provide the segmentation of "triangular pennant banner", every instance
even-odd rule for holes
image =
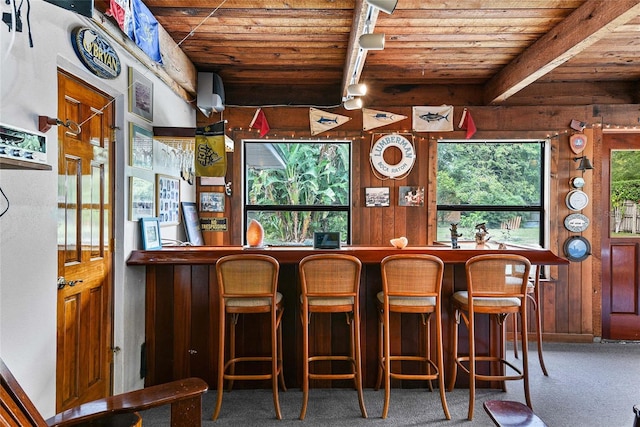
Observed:
[[[316,135],[339,126],[351,120],[351,117],[339,115],[314,108],[310,108],[309,113],[311,135]]]
[[[362,109],[363,117],[363,130],[365,131],[397,122],[405,119],[408,117],[399,114],[376,110],[364,108]]]
[[[434,132],[453,131],[453,106],[445,105],[440,106],[413,106],[413,130],[419,132]]]
[[[268,123],[264,112],[262,108],[258,108],[249,126],[250,129],[260,129],[260,137],[264,137],[269,131],[270,127]]]
[[[461,129],[466,130],[466,139],[469,139],[476,133],[477,129],[473,119],[470,113],[467,108],[464,108],[463,113],[458,126]]]
[[[215,124],[204,127],[200,127],[196,129],[194,163],[196,176],[207,177],[221,177],[226,175],[226,157],[224,127],[224,120]]]

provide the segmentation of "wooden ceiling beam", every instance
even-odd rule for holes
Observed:
[[[617,28],[640,15],[640,0],[620,0],[616,1],[588,0],[559,24],[539,39],[519,56],[506,66],[486,84],[484,100],[486,104],[496,104],[504,101],[519,91],[575,56],[587,48],[611,33]]]

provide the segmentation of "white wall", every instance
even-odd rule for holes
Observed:
[[[115,156],[116,201],[114,211],[115,224],[114,293],[115,310],[114,345],[122,349],[115,357],[114,389],[115,393],[143,387],[140,377],[140,348],[144,340],[144,269],[140,267],[127,267],[125,263],[131,250],[139,248],[138,224],[128,220],[128,176],[135,175],[154,180],[156,172],[179,177],[179,171],[164,166],[157,158],[160,150],[156,142],[154,171],[128,167],[128,123],[132,121],[150,129],[155,126],[195,127],[195,110],[113,41],[123,66],[121,76],[112,80],[103,80],[90,73],[78,60],[70,42],[70,31],[77,26],[86,26],[101,31],[90,20],[40,0],[32,0],[30,16],[34,48],[29,47],[25,14],[23,12],[23,33],[8,32],[5,23],[0,30],[0,123],[37,132],[37,115],[57,116],[57,67],[62,68],[115,98],[117,130]],[[55,126],[47,132],[47,157],[53,171],[15,170],[0,170],[0,187],[9,201],[9,210],[0,219],[0,355],[46,419],[55,413],[57,231],[57,130]],[[154,82],[154,123],[148,123],[127,111],[128,66],[132,66]],[[173,239],[185,239],[180,225],[161,228],[162,236]],[[194,201],[195,187],[181,180],[182,201]],[[10,7],[2,2],[0,10],[9,13]],[[0,210],[7,204],[0,201]]]

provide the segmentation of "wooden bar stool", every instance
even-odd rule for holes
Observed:
[[[525,257],[513,254],[491,254],[472,257],[466,263],[467,291],[456,291],[452,298],[454,312],[452,346],[452,375],[447,389],[452,390],[455,384],[458,367],[469,374],[469,389],[470,393],[468,419],[473,420],[476,380],[487,381],[500,381],[505,388],[505,380],[523,380],[525,399],[528,407],[532,408],[529,390],[528,365],[528,348],[527,339],[522,339],[522,351],[523,359],[521,369],[505,359],[505,321],[509,314],[520,315],[520,333],[524,336],[527,332],[527,283],[531,265]],[[501,330],[499,355],[475,355],[475,313],[493,315],[497,321]],[[469,355],[458,355],[458,331],[461,318],[468,328],[468,341]],[[476,367],[476,362],[491,362],[500,366],[499,370],[492,369],[489,374],[479,373]]]
[[[446,419],[450,419],[445,393],[443,357],[441,302],[441,292],[444,268],[444,263],[440,258],[429,255],[406,255],[400,254],[386,257],[381,262],[383,290],[377,294],[378,305],[380,314],[379,331],[380,359],[376,389],[380,387],[382,377],[384,372],[385,394],[382,418],[386,418],[388,414],[391,378],[406,380],[428,380],[430,389],[432,380],[438,380],[442,405]],[[420,315],[424,334],[422,338],[424,346],[422,355],[391,354],[390,312]],[[400,369],[392,370],[393,362],[402,362],[405,361],[422,363],[427,373],[403,373]],[[435,314],[436,355],[434,361],[432,357],[430,331],[432,314]]]
[[[548,372],[544,362],[542,342],[542,329],[541,312],[542,308],[540,302],[540,265],[536,265],[534,269],[535,271],[535,276],[530,278],[527,288],[527,296],[533,307],[535,315],[536,338],[537,342],[537,348],[539,363],[544,375],[548,377]],[[518,336],[517,317],[513,316],[513,343],[514,357],[518,359]]]
[[[217,400],[212,420],[218,419],[222,402],[224,379],[229,380],[229,390],[235,380],[271,380],[276,418],[282,419],[278,395],[278,377],[284,392],[286,388],[282,368],[282,340],[281,321],[283,313],[282,296],[277,290],[279,263],[274,257],[257,254],[241,254],[221,257],[216,263],[219,297],[219,327]],[[270,338],[271,356],[235,356],[235,328],[240,314],[261,314],[269,314],[270,324]],[[235,369],[236,364],[245,362],[270,362],[271,368],[269,372],[248,374],[236,374]],[[232,318],[229,330],[229,359],[225,362],[225,339],[227,314]]]
[[[358,396],[361,413],[363,418],[367,418],[363,394],[362,381],[359,298],[360,278],[362,266],[360,260],[354,256],[339,254],[318,254],[305,257],[300,261],[299,268],[301,287],[301,317],[303,329],[303,376],[302,380],[303,402],[299,418],[303,420],[306,414],[309,394],[309,379],[317,379],[337,380],[342,379],[353,379]],[[321,354],[310,355],[309,328],[312,313],[345,313],[347,322],[350,327],[350,355]],[[349,373],[323,373],[311,372],[310,364],[321,361],[346,361],[352,366]]]

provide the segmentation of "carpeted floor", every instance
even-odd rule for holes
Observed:
[[[361,419],[356,391],[348,389],[311,389],[306,420],[297,420],[303,396],[298,388],[279,393],[283,420],[275,420],[271,390],[234,390],[223,395],[223,403],[219,420],[211,421],[216,395],[215,389],[206,393],[203,404],[203,426],[208,427],[217,425],[245,427],[250,426],[426,426],[493,426],[482,406],[483,401],[492,399],[524,401],[522,382],[509,382],[507,392],[478,388],[473,422],[466,421],[469,389],[457,389],[446,394],[452,420],[444,419],[438,392],[418,389],[392,389],[388,419],[380,419],[384,392],[367,389],[364,396],[369,418]],[[535,413],[551,427],[634,427],[633,405],[640,404],[640,343],[604,342],[584,344],[544,343],[544,354],[549,376],[545,377],[539,367],[534,342],[530,351],[530,389]],[[164,407],[142,412],[144,427],[169,427],[169,407]]]

